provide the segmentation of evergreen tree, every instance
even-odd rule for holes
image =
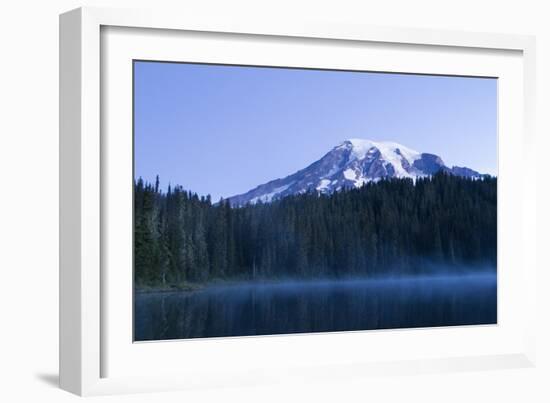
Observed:
[[[250,278],[335,276],[377,276],[393,272],[414,274],[423,271],[429,262],[453,266],[496,265],[497,241],[497,179],[488,177],[477,181],[440,173],[428,178],[384,180],[328,195],[312,192],[287,197],[268,204],[262,203],[233,208],[226,199],[212,205],[210,196],[199,196],[178,186],[162,191],[158,176],[153,184],[145,183],[141,178],[134,182],[134,259],[136,285],[174,284],[189,281],[206,281],[216,278]]]

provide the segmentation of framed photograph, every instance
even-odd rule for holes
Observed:
[[[497,78],[407,74],[397,73],[135,60],[133,68],[134,137],[134,270],[134,341],[464,325],[497,325]],[[374,133],[392,132],[392,139],[369,139]],[[420,152],[408,147],[412,143],[430,151]],[[370,133],[369,138],[350,137],[361,132]]]
[[[264,383],[298,378],[329,379],[352,376],[534,366],[535,224],[533,194],[535,177],[518,171],[516,161],[530,157],[533,147],[534,39],[528,36],[347,26],[335,24],[204,20],[146,12],[85,8],[63,14],[60,19],[60,203],[60,380],[62,388],[83,395]]]

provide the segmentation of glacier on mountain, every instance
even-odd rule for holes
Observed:
[[[245,193],[231,197],[229,201],[232,206],[240,206],[262,202],[267,203],[291,195],[300,194],[310,191],[316,191],[323,194],[328,194],[347,188],[358,188],[369,182],[392,178],[407,178],[414,179],[429,176],[441,171],[454,175],[475,178],[480,178],[485,176],[476,171],[465,167],[447,167],[441,158],[434,154],[419,152],[398,143],[389,141],[374,141],[365,139],[353,138],[344,141],[335,147],[318,160],[301,170],[284,178],[276,179],[261,185]]]

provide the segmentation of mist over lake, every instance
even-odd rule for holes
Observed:
[[[497,322],[497,79],[336,70],[133,61],[133,144],[134,150],[133,221],[134,336],[136,341],[490,324]]]
[[[195,291],[135,293],[135,341],[215,337],[343,331],[485,324],[495,324],[497,320],[497,285],[495,272],[478,273],[457,275],[432,275],[370,279],[282,281],[278,282],[246,282],[222,285],[211,285]]]

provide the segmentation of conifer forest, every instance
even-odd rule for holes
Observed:
[[[488,176],[482,179],[473,179],[439,173],[430,177],[411,179],[388,179],[368,183],[359,188],[344,190],[327,195],[312,191],[267,203],[250,204],[233,208],[227,200],[212,201],[209,195],[198,195],[191,190],[176,186],[161,190],[159,177],[154,184],[138,179],[134,182],[134,265],[136,286],[165,286],[184,283],[203,283],[213,280],[237,280],[374,277],[399,274],[414,275],[436,270],[442,265],[448,270],[460,271],[468,267],[496,267],[497,245],[497,178]]]

